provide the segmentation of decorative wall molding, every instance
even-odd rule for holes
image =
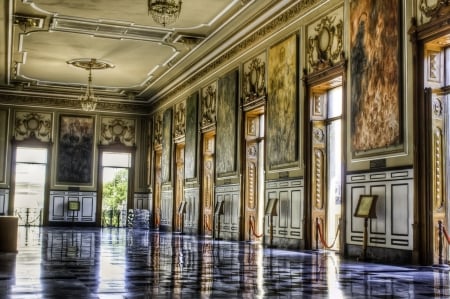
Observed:
[[[174,124],[174,138],[177,139],[183,138],[185,137],[186,129],[186,101],[183,101],[175,105]]]
[[[201,96],[201,129],[205,129],[215,125],[216,123],[216,113],[217,91],[217,82],[214,82],[202,89]]]
[[[0,94],[0,103],[17,107],[23,106],[24,107],[46,107],[54,109],[77,110],[81,111],[81,105],[78,99],[75,99],[59,95],[54,97],[46,96],[32,96],[25,94],[13,94],[3,91]],[[147,103],[139,103],[111,101],[104,100],[97,103],[96,110],[98,112],[103,111],[135,114],[144,115],[149,114],[150,110]]]
[[[97,196],[96,192],[82,192],[60,191],[50,191],[49,208],[49,222],[96,222],[96,214]],[[68,201],[76,201],[80,203],[80,211],[68,211]]]
[[[254,104],[254,102],[259,102],[258,100],[266,98],[266,69],[267,57],[265,52],[247,62],[243,66],[242,90],[243,96],[243,106],[246,106]]]
[[[377,219],[369,219],[368,242],[368,246],[372,246],[408,250],[413,250],[413,224],[414,220],[413,207],[414,206],[413,169],[402,170],[353,174],[347,175],[346,192],[347,203],[346,208],[347,229],[346,236],[346,243],[353,244],[362,245],[363,241],[364,219],[355,217],[354,214],[360,195],[378,195],[376,210]]]
[[[118,118],[108,117],[102,117],[101,121],[100,142],[101,145],[122,144],[126,146],[134,146],[136,142],[135,129],[135,120],[131,119]]]
[[[215,218],[214,222],[215,224],[214,230],[217,237],[229,240],[239,240],[240,201],[240,194],[241,190],[239,184],[230,184],[228,185],[219,186],[215,188],[216,199],[215,200],[216,206],[223,202],[223,214],[217,213],[217,210],[214,216]],[[220,223],[220,235],[218,230],[219,228],[219,221]]]
[[[271,198],[279,199],[276,207],[277,215],[273,217],[273,236],[280,238],[303,239],[305,213],[304,212],[305,195],[304,192],[304,179],[298,179],[294,180],[279,180],[266,182],[265,195],[265,207]],[[265,221],[265,235],[269,236],[270,232],[269,221]]]
[[[162,146],[163,132],[163,114],[161,111],[154,116],[154,127],[153,125],[154,133],[154,146],[156,147],[160,147]]]
[[[418,3],[418,7],[420,12],[422,14],[420,19],[422,24],[425,22],[424,17],[428,18],[429,19],[434,19],[447,15],[450,11],[450,0],[437,0],[433,1],[425,0],[420,0]],[[431,2],[430,4],[428,3]]]
[[[34,138],[43,142],[51,142],[52,138],[52,125],[53,119],[51,113],[29,112],[21,111],[17,111],[15,114],[14,137],[16,141],[21,141],[25,140],[29,138]]]
[[[309,72],[317,71],[333,65],[341,60],[341,54],[343,51],[343,19],[337,19],[336,16],[331,17],[326,15],[315,27],[314,30],[317,33],[308,37],[307,50],[307,55],[309,70]]]
[[[150,193],[139,193],[135,192],[133,195],[133,208],[136,209],[142,209],[149,210],[151,206],[152,196],[152,194]]]

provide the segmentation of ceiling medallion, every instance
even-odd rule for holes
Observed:
[[[178,2],[178,4],[176,0],[148,0],[148,12],[152,17],[155,22],[164,26],[174,23],[178,18],[180,14],[181,10],[182,1],[180,0]]]
[[[100,60],[93,58],[78,58],[70,60],[66,62],[76,67],[82,68],[89,71],[87,88],[86,89],[86,93],[78,97],[81,103],[81,107],[83,111],[94,111],[97,105],[98,101],[98,97],[94,97],[94,91],[92,85],[92,70],[99,70],[111,68],[115,66],[108,62]]]

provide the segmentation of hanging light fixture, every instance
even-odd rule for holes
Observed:
[[[92,86],[92,69],[93,68],[89,67],[88,72],[89,70],[88,83],[85,95],[78,96],[81,103],[82,110],[85,111],[94,111],[96,107],[98,100],[98,99],[94,94]]]
[[[181,10],[182,0],[175,1],[177,0],[148,0],[148,12],[152,17],[154,21],[164,26],[174,23],[178,18],[180,14]]]
[[[85,94],[78,97],[80,101],[82,110],[85,111],[95,111],[99,98],[94,95],[94,90],[92,86],[92,70],[98,70],[110,68],[114,68],[114,65],[108,62],[92,58],[89,59],[85,58],[78,58],[67,61],[67,63],[77,67],[85,69],[89,72],[88,78],[88,82]]]

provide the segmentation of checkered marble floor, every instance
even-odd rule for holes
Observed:
[[[20,227],[18,253],[0,253],[0,298],[60,298],[64,299],[81,298],[293,298],[450,298],[450,289],[449,269],[444,267],[415,267],[374,264],[341,259],[332,252],[302,252],[265,248],[257,243],[220,241],[178,234],[159,233],[154,231],[110,228],[28,228]]]

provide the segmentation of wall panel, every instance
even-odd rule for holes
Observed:
[[[370,194],[378,196],[376,211],[377,218],[369,220],[368,241],[368,246],[384,247],[388,248],[397,249],[412,250],[413,232],[412,228],[413,222],[413,169],[390,171],[381,172],[347,175],[347,198],[348,202],[346,210],[347,227],[346,240],[347,244],[353,244],[362,245],[363,239],[363,228],[364,222],[363,218],[353,217],[360,195],[365,194]]]
[[[49,222],[87,222],[91,223],[96,221],[95,217],[97,200],[96,192],[81,192],[59,191],[50,191],[49,218]],[[68,211],[68,201],[78,201],[80,204],[80,211]]]

